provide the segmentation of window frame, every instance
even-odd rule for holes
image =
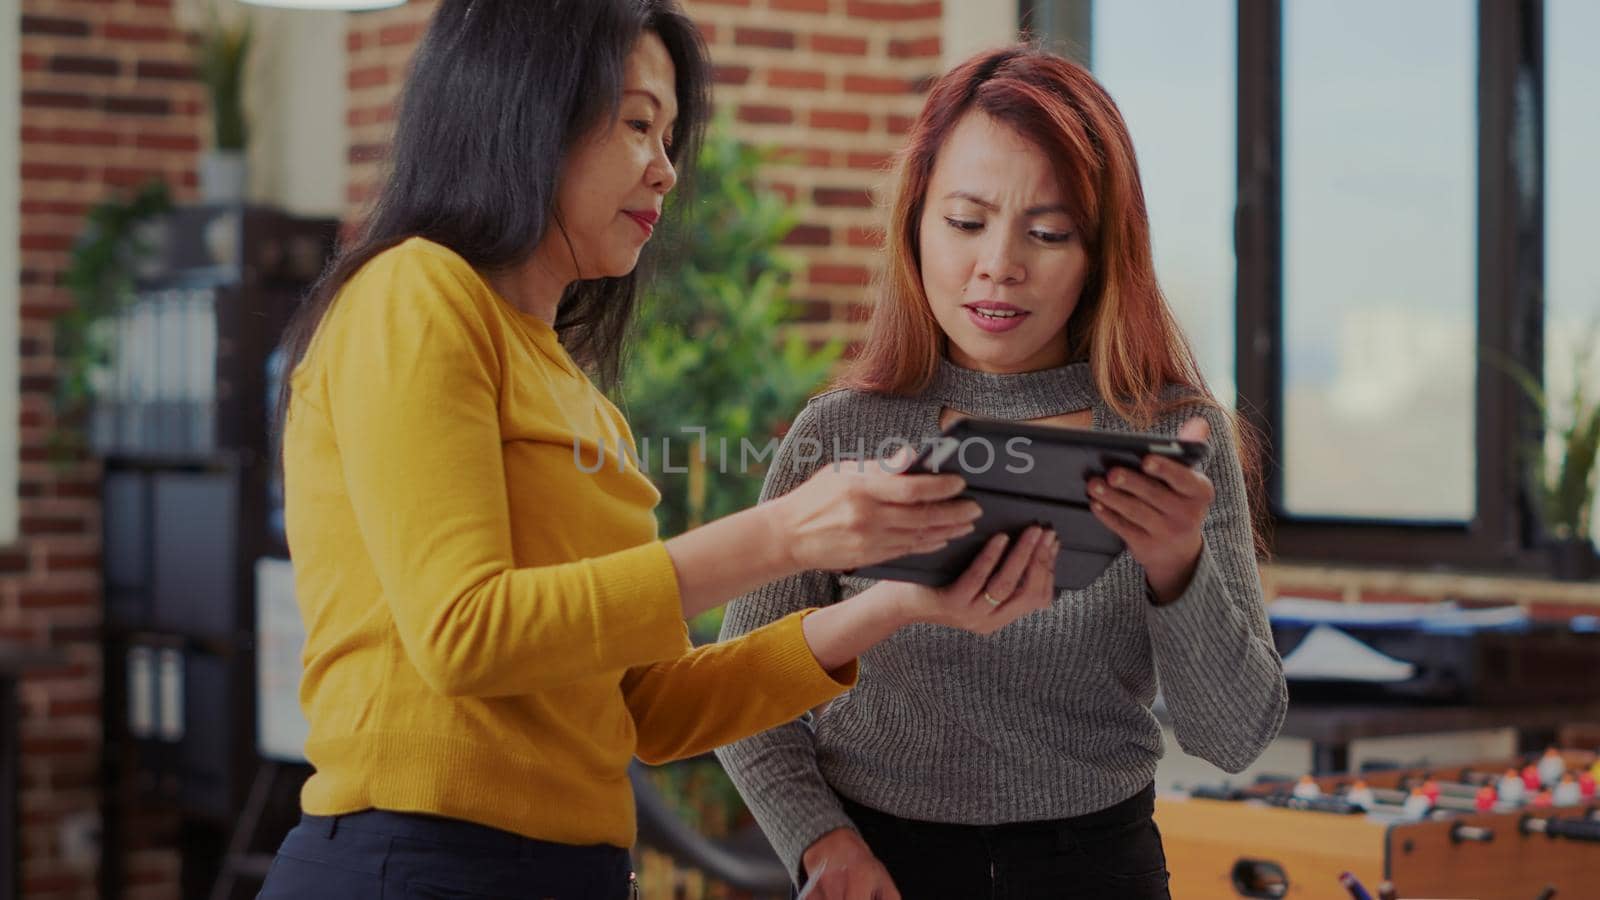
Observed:
[[[1539,533],[1528,474],[1518,462],[1520,447],[1537,444],[1542,432],[1537,409],[1489,356],[1499,354],[1537,372],[1543,372],[1543,0],[1480,0],[1478,4],[1476,306],[1479,352],[1475,380],[1475,512],[1472,521],[1460,525],[1291,515],[1283,506],[1282,450],[1273,437],[1282,433],[1283,397],[1282,0],[1239,0],[1238,198],[1235,221],[1237,278],[1236,355],[1239,412],[1267,438],[1265,465],[1274,554],[1282,559],[1414,566],[1420,561],[1462,570],[1543,571],[1549,564],[1533,544]]]

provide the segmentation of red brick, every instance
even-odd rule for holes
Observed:
[[[867,304],[854,303],[845,306],[843,319],[848,322],[855,323],[863,323],[870,319],[873,307]]]
[[[23,234],[20,240],[20,248],[24,251],[51,251],[66,252],[71,250],[75,240],[72,235],[47,234]],[[30,424],[24,421],[24,425]]]
[[[102,30],[102,35],[114,41],[157,42],[177,39],[180,35],[175,29],[161,26],[137,25],[125,23],[107,23]]]
[[[97,570],[102,565],[102,557],[98,554],[51,554],[46,558],[45,571],[50,572],[89,571]]]
[[[56,181],[85,181],[88,176],[88,170],[85,166],[38,163],[22,163],[21,168],[21,177],[25,180]]]
[[[718,5],[740,7],[749,7],[751,4],[750,0],[695,0],[695,5]]]
[[[831,320],[832,310],[832,304],[824,300],[813,300],[791,301],[791,315],[793,321],[806,322],[825,322]]]
[[[769,0],[770,7],[775,10],[796,12],[823,13],[829,12],[830,6],[829,0]]]
[[[95,101],[90,95],[79,92],[49,91],[22,91],[20,103],[23,108],[90,109]]]
[[[915,121],[914,117],[902,115],[895,115],[891,114],[887,119],[886,124],[886,129],[889,133],[897,135],[903,135],[910,131]]]
[[[382,161],[387,153],[387,145],[381,144],[359,144],[350,146],[347,151],[347,158],[350,163],[360,163],[368,161]]]
[[[849,230],[847,236],[847,242],[850,246],[877,249],[882,247],[885,235],[882,229],[874,227],[852,226]]]
[[[370,66],[359,69],[351,70],[347,77],[347,85],[350,89],[354,90],[385,85],[390,82],[390,70],[384,66]]]
[[[794,118],[793,112],[789,107],[745,104],[738,107],[737,116],[738,120],[754,124],[788,124],[793,122]]]
[[[164,174],[161,170],[146,168],[122,167],[107,167],[102,174],[102,183],[116,187],[135,187],[153,180],[161,180]]]
[[[713,70],[713,79],[715,83],[722,84],[742,85],[748,82],[751,72],[750,67],[735,65],[714,65]]]
[[[810,127],[818,129],[837,130],[856,132],[866,132],[870,125],[870,118],[867,113],[827,110],[814,110],[809,117]]]
[[[697,23],[697,27],[704,41],[708,44],[715,43],[718,35],[718,29],[715,25],[707,24]]]
[[[771,87],[822,90],[826,85],[826,76],[823,72],[816,70],[800,70],[775,68],[768,71],[767,82]]]
[[[101,704],[99,698],[79,698],[75,699],[51,699],[48,703],[48,715],[52,718],[57,718],[73,716],[87,716],[98,717],[101,713]],[[87,787],[91,784],[87,782],[75,785],[59,785],[52,783],[53,787],[61,788],[66,787]]]
[[[49,70],[58,74],[77,75],[115,76],[121,72],[121,65],[117,60],[104,57],[58,55],[51,58],[48,65]]]
[[[24,143],[55,144],[93,146],[116,146],[122,144],[122,138],[115,132],[101,129],[43,128],[24,125],[21,136]]]
[[[366,42],[366,36],[362,33],[353,29],[347,33],[346,48],[347,52],[353,53],[361,51],[364,47]]]
[[[136,76],[141,79],[154,80],[188,81],[196,78],[196,71],[194,66],[188,63],[153,60],[140,60],[136,67]]]
[[[173,105],[168,99],[161,97],[137,96],[110,96],[102,100],[102,108],[107,112],[113,114],[160,116],[171,114]]]
[[[847,156],[847,165],[852,168],[879,170],[886,168],[894,162],[894,154],[885,152],[852,151]]]
[[[20,527],[23,532],[30,535],[47,534],[71,534],[80,533],[86,530],[87,522],[81,517],[71,516],[24,515],[20,517]]]
[[[935,35],[916,39],[891,39],[888,46],[889,55],[893,58],[938,58],[942,52],[942,42],[940,36]]]
[[[358,126],[387,123],[393,121],[394,115],[394,106],[387,104],[382,106],[353,109],[347,113],[347,123],[353,126]]]
[[[881,0],[846,0],[846,13],[853,17],[883,21],[906,21],[939,18],[942,10],[941,3],[936,0],[910,3],[900,2],[881,2]]]
[[[745,27],[736,27],[734,37],[735,45],[742,46],[761,47],[774,49],[793,50],[796,45],[796,37],[794,31]]]
[[[50,755],[64,753],[77,753],[88,752],[91,748],[90,739],[82,737],[33,737],[22,739],[21,744],[24,754]]]
[[[20,17],[20,33],[24,35],[35,34],[74,37],[88,36],[92,31],[88,22],[78,19],[24,15]]]
[[[88,876],[66,872],[25,875],[22,880],[22,895],[31,897],[55,893],[75,892],[90,887]]]
[[[814,224],[801,224],[794,227],[784,239],[783,244],[790,246],[820,247],[829,246],[832,242],[831,230],[827,226]]]
[[[9,574],[25,573],[29,567],[29,556],[25,551],[12,547],[0,549],[0,573]]]
[[[854,93],[887,94],[892,95],[910,93],[914,89],[912,83],[902,78],[861,75],[846,75],[844,79],[844,90]]]
[[[201,142],[198,135],[190,134],[141,134],[136,136],[135,146],[145,149],[198,153],[201,149]]]
[[[377,39],[379,46],[413,45],[420,41],[426,29],[426,23],[420,22],[416,23],[385,26],[378,31]]]
[[[25,72],[41,70],[45,66],[46,62],[45,58],[36,54],[22,53],[20,57],[21,70]]]
[[[785,147],[776,152],[773,161],[780,164],[801,165],[819,168],[824,168],[831,165],[832,153],[825,148]]]
[[[785,202],[792,204],[795,202],[798,196],[798,189],[794,184],[779,182],[774,182],[767,185],[768,190],[783,197]]]
[[[870,208],[873,204],[869,191],[858,188],[842,188],[818,187],[813,190],[813,201],[820,207],[831,207]]]
[[[808,272],[810,281],[814,284],[826,284],[856,286],[866,286],[870,281],[870,273],[866,267],[854,265],[822,264],[812,264]]]
[[[39,682],[64,681],[62,682],[79,681],[89,677],[92,673],[89,667],[82,663],[65,663],[61,665],[32,667],[28,670],[27,676],[30,683]]]
[[[868,42],[865,38],[837,35],[815,34],[810,37],[810,48],[817,52],[842,55],[853,55],[859,56],[867,54]]]

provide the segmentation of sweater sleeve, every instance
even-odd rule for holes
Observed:
[[[602,672],[617,671],[669,658],[682,651],[682,616],[675,569],[663,543],[656,541],[596,557],[541,567],[519,568],[514,564],[498,402],[502,372],[496,302],[473,273],[403,246],[375,258],[345,286],[296,377],[296,402],[323,403],[337,443],[344,483],[357,527],[410,663],[431,688],[445,695],[508,696]],[[559,503],[562,472],[550,472],[552,502]]]
[[[1212,408],[1199,411],[1210,422],[1212,455],[1204,467],[1215,488],[1215,499],[1202,527],[1202,549],[1194,576],[1183,594],[1174,602],[1150,609],[1148,619],[1158,677],[1181,749],[1236,774],[1256,759],[1280,730],[1287,707],[1287,687],[1266,614],[1242,470],[1228,415]]]
[[[736,638],[692,649],[685,628],[680,657],[630,671],[623,679],[624,696],[638,728],[637,756],[647,763],[658,764],[703,753],[734,740],[744,738],[795,718],[810,708],[829,701],[854,684],[858,664],[853,660],[831,673],[820,667],[802,632],[802,620],[811,610],[793,613]]]
[[[854,826],[820,771],[813,731],[808,721],[794,720],[717,750],[717,755],[757,821],[791,874],[799,882],[802,853],[818,838],[831,830]],[[723,640],[754,632],[805,607],[830,604],[839,600],[839,583],[830,573],[813,570],[775,581],[734,601],[727,607],[722,630]],[[802,483],[820,464],[806,465],[805,460],[816,460],[820,445],[814,404],[803,408],[776,454],[762,490],[762,502],[784,495]]]

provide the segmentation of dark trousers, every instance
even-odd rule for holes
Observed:
[[[631,861],[627,850],[606,845],[574,846],[535,840],[473,823],[422,815],[371,811],[334,817],[304,815],[283,841],[257,900],[525,900],[631,900]]]
[[[994,826],[970,826],[905,820],[844,799],[846,810],[871,849],[888,870],[904,900],[1166,900],[1170,900],[1164,852],[1153,817],[1154,789],[1152,785],[1126,801],[1094,813],[1065,819]]]

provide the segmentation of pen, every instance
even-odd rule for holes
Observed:
[[[1339,877],[1340,882],[1350,894],[1352,900],[1372,900],[1371,895],[1351,872],[1346,871],[1341,873]]]

